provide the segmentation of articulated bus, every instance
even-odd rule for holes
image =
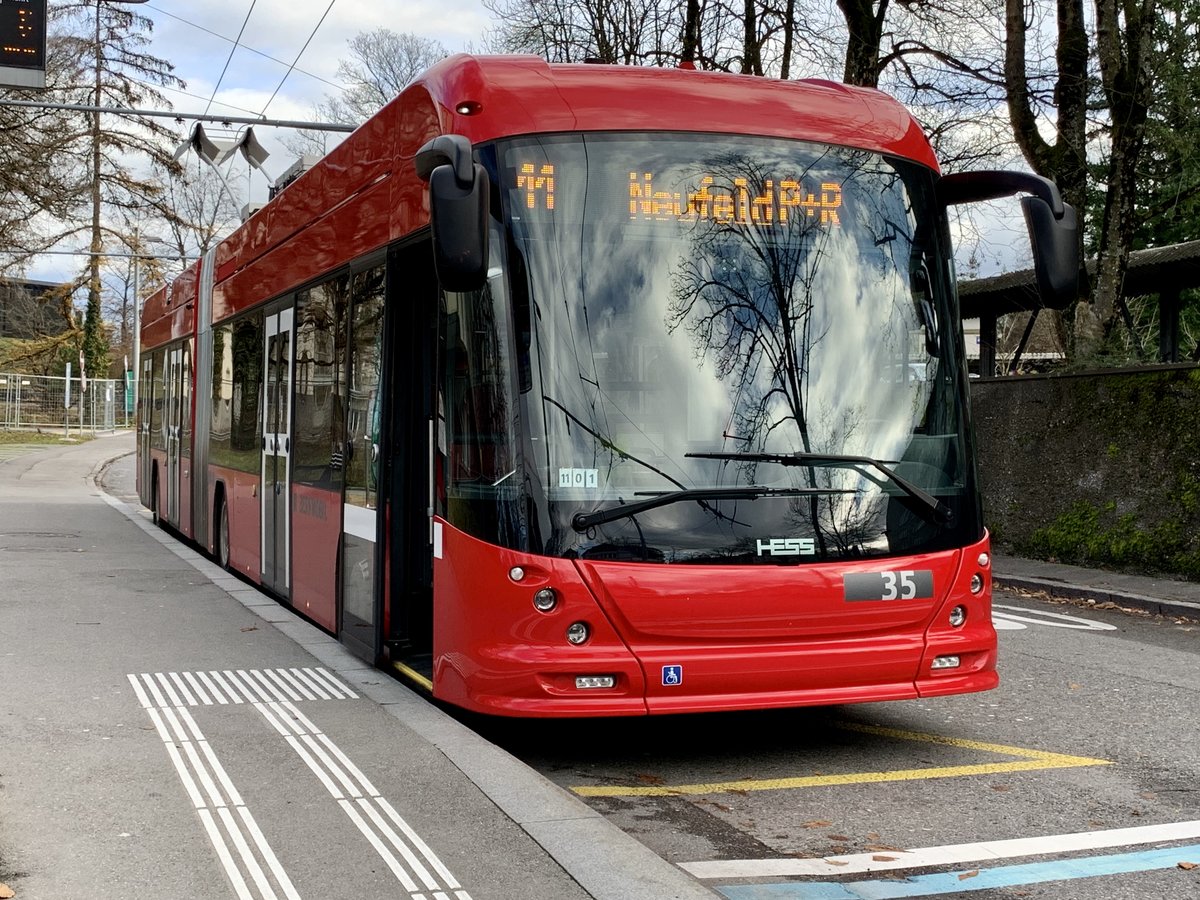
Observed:
[[[1074,213],[1049,181],[1013,171],[942,175],[918,121],[882,93],[819,81],[789,82],[680,69],[548,64],[536,58],[455,56],[438,63],[175,281],[147,300],[142,318],[138,472],[140,497],[158,521],[332,634],[369,663],[395,669],[442,700],[479,712],[517,716],[582,716],[711,711],[917,698],[985,690],[997,685],[988,540],[981,513],[947,207],[1021,193],[1044,306],[1073,298],[1078,272]]]

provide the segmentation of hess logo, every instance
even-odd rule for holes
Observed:
[[[815,539],[811,538],[776,538],[767,540],[757,539],[757,555],[762,556],[791,556],[816,555]]]

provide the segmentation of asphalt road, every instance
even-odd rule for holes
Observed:
[[[1101,610],[1085,610],[999,595],[1002,686],[990,693],[932,700],[760,713],[572,723],[474,723],[490,737],[586,801],[654,850],[735,900],[940,896],[1098,900],[1200,898],[1200,801],[1200,751],[1196,722],[1200,684],[1200,624]],[[980,851],[942,851],[940,866],[905,850],[1040,838],[1034,845],[999,844]],[[1064,837],[1088,832],[1082,850]]]
[[[659,855],[692,873],[731,900],[848,900],[893,897],[1052,898],[1056,900],[1200,899],[1200,752],[1195,721],[1200,680],[1200,623],[1057,605],[1001,594],[996,597],[1001,646],[1001,688],[990,693],[936,700],[761,713],[571,722],[463,719],[578,796]],[[117,465],[103,477],[110,494],[133,495],[130,467]]]

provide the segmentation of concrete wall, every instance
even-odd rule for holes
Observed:
[[[1200,366],[1185,366],[1061,376],[1036,376],[972,381],[972,400],[986,519],[998,552],[1131,572],[1169,575],[1200,581]]]

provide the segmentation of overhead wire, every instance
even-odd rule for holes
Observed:
[[[204,111],[206,116],[226,74],[233,56],[240,43],[243,34],[255,7],[257,0],[251,0],[250,7],[240,29],[237,37],[234,41],[220,76],[214,86],[213,93]]]
[[[337,0],[330,0],[329,4],[307,40],[297,54],[293,62],[264,106],[261,114],[265,116],[267,110],[281,89],[312,40],[315,36]]]
[[[146,4],[146,8],[173,19],[229,43],[234,43],[233,39],[216,31],[150,4]],[[241,48],[246,51],[282,66],[287,66],[287,63],[269,54],[242,43]],[[294,71],[334,88],[341,90],[343,86],[306,70],[297,68]]]

